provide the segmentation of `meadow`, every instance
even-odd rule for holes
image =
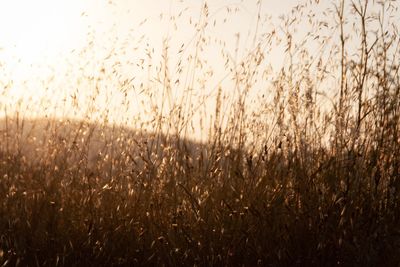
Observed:
[[[303,1],[272,28],[266,26],[270,19],[259,15],[250,48],[233,57],[222,47],[220,58],[227,72],[222,78],[213,76],[218,71],[206,54],[214,45],[209,28],[217,25],[206,1],[202,6],[192,43],[174,47],[165,38],[159,58],[150,51],[143,65],[147,74],[138,88],[150,104],[146,119],[127,125],[111,122],[105,106],[100,107],[102,116],[93,116],[98,94],[102,91],[104,77],[113,80],[113,66],[105,64],[85,82],[80,83],[89,94],[82,119],[51,116],[36,118],[28,118],[29,107],[10,113],[7,104],[0,102],[4,115],[0,122],[0,266],[400,266],[400,39],[398,21],[399,4],[395,1],[336,1],[324,14],[316,11],[319,1]],[[274,72],[268,61],[275,46],[283,53],[284,65]],[[129,79],[119,83],[125,105],[129,105]],[[227,8],[227,18],[235,18],[234,10]],[[217,86],[206,89],[216,78]],[[2,91],[0,100],[7,99],[7,93]],[[73,95],[67,100],[73,104],[76,99]],[[309,32],[298,31],[306,25]]]

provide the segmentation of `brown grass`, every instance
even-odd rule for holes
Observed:
[[[192,43],[177,49],[185,51],[178,57],[176,73],[168,60],[175,57],[166,38],[161,62],[153,79],[150,65],[148,80],[141,83],[143,93],[151,99],[159,88],[162,95],[161,101],[151,101],[151,118],[141,127],[152,131],[130,129],[108,124],[106,114],[103,123],[72,120],[25,120],[20,113],[5,118],[0,124],[0,263],[4,266],[265,266],[398,266],[400,259],[400,77],[400,41],[395,17],[397,2],[348,1],[342,0],[323,16],[312,10],[319,5],[308,1],[281,20],[279,27],[262,31],[264,23],[260,15],[251,48],[244,56],[229,56],[222,51],[221,59],[226,62],[227,74],[212,91],[206,90],[207,81],[213,79],[206,56],[201,53],[214,44],[206,37],[214,18],[207,5],[203,6]],[[273,76],[266,61],[268,54],[276,45],[285,49],[285,65]],[[191,128],[207,137],[204,142],[190,141]],[[296,29],[308,25],[310,32],[300,34]],[[230,79],[231,97],[227,93],[225,79]],[[174,90],[183,90],[183,94],[175,94]],[[209,101],[216,103],[211,110]],[[106,75],[103,68],[99,75]]]

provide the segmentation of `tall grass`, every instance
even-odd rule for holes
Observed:
[[[171,48],[169,38],[164,39],[161,57],[154,59],[150,48],[143,63],[148,79],[140,82],[140,89],[148,103],[148,120],[136,121],[134,129],[110,123],[106,109],[96,122],[67,119],[25,119],[22,113],[7,114],[0,124],[0,263],[4,266],[111,266],[393,266],[398,266],[400,259],[400,128],[400,42],[397,25],[398,5],[395,1],[335,1],[322,17],[318,10],[318,4],[308,0],[297,6],[273,28],[268,27],[260,12],[249,49],[230,56],[229,48],[223,48],[219,60],[225,61],[226,72],[215,86],[208,89],[216,71],[204,52],[216,45],[208,36],[214,17],[205,1],[200,12],[192,42]],[[102,89],[104,76],[113,77],[113,67],[109,70],[101,66],[98,77],[87,77],[86,89],[93,102],[86,103],[88,120],[96,110],[96,100]],[[268,64],[270,53],[276,49],[284,51],[284,66],[275,73]],[[118,81],[125,96],[129,95],[128,80]],[[195,132],[203,136],[200,142],[189,138]],[[234,8],[227,7],[228,17],[234,16]],[[298,31],[299,27],[308,28],[309,32]],[[131,105],[127,96],[124,103]]]

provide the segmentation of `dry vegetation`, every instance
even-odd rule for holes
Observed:
[[[0,264],[6,266],[271,266],[398,266],[400,259],[400,41],[397,25],[398,5],[397,1],[339,1],[323,14],[314,11],[318,4],[307,1],[282,18],[277,28],[266,27],[263,17],[259,16],[252,46],[242,58],[229,56],[222,48],[221,60],[226,61],[226,75],[209,95],[207,80],[214,79],[204,51],[215,45],[207,35],[215,20],[204,3],[192,43],[176,49],[180,54],[174,70],[168,60],[176,57],[166,38],[160,64],[151,69],[148,61],[148,81],[141,81],[141,91],[150,99],[157,88],[162,94],[162,102],[150,102],[152,106],[151,119],[142,127],[150,130],[133,131],[123,127],[108,125],[104,117],[96,123],[67,120],[26,120],[21,113],[9,115],[0,124]],[[281,70],[274,75],[267,63],[272,47],[284,47],[286,60]],[[187,140],[191,127],[199,127],[208,140],[201,143]],[[213,111],[204,104],[210,99],[215,102]],[[303,33],[295,30],[306,25],[311,32]],[[108,70],[102,68],[98,75],[107,75]],[[210,127],[199,119],[208,117]],[[101,90],[101,83],[96,83],[96,90]],[[228,79],[231,90],[224,87]],[[234,9],[226,8],[231,17]],[[178,97],[174,90],[184,91]]]

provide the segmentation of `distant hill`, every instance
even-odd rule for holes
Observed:
[[[104,125],[69,119],[62,120],[50,119],[41,119],[23,120],[15,118],[0,119],[0,151],[10,153],[19,157],[26,163],[41,164],[65,164],[82,166],[89,169],[98,168],[107,168],[113,164],[132,166],[142,166],[147,163],[156,166],[161,163],[165,156],[178,156],[192,161],[201,157],[203,161],[207,161],[207,145],[175,137],[117,126]]]

